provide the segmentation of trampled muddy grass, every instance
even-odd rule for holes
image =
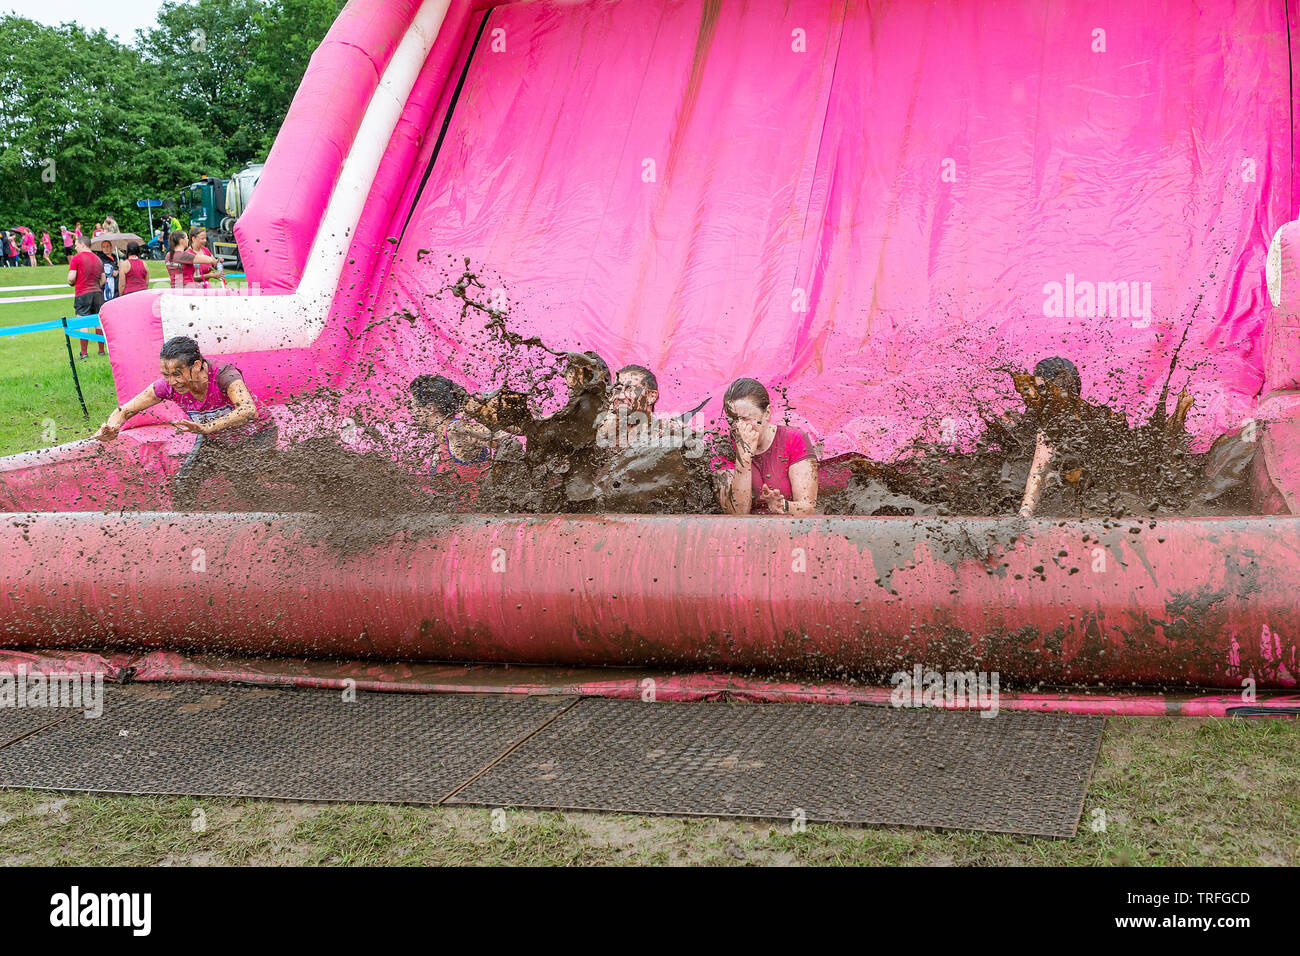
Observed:
[[[1300,721],[1281,719],[1109,718],[1078,832],[1072,839],[1052,840],[990,834],[810,825],[802,834],[779,822],[643,817],[620,814],[506,811],[498,833],[487,809],[93,795],[29,791],[0,791],[0,862],[9,865],[784,865],[1300,865]]]

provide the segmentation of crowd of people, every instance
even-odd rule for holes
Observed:
[[[78,222],[73,230],[63,230],[68,252],[67,284],[73,287],[75,316],[97,316],[105,303],[120,296],[142,291],[149,286],[148,268],[143,258],[143,248],[138,238],[121,232],[115,220],[109,215],[88,238]],[[200,226],[185,230],[177,223],[164,221],[164,230],[169,248],[164,260],[171,288],[208,287],[211,278],[221,278],[222,262],[207,247],[206,231]],[[88,358],[88,341],[82,339],[79,359]],[[105,346],[100,342],[97,354],[105,354]],[[95,327],[95,333],[102,336],[102,327]]]
[[[535,420],[527,410],[525,396],[503,390],[480,397],[443,375],[420,375],[409,386],[414,425],[434,441],[433,472],[452,472],[469,481],[483,477],[495,462],[511,458],[544,470],[561,458],[569,468],[575,454],[612,454],[640,447],[682,447],[695,411],[663,417],[657,413],[658,383],[653,371],[639,364],[622,367],[613,377],[599,355],[570,352],[564,374],[569,399],[561,412]],[[742,377],[731,383],[722,398],[731,454],[715,460],[717,503],[726,514],[810,515],[818,511],[818,462],[816,446],[802,429],[777,423],[768,389],[754,378]],[[172,426],[199,436],[181,475],[191,468],[206,436],[226,431],[225,440],[273,446],[278,438],[274,421],[255,400],[239,369],[230,364],[214,368],[191,337],[170,338],[160,352],[160,377],[115,411],[93,436],[100,441],[112,441],[129,418],[163,401],[172,401],[187,415]],[[1058,453],[1040,431],[1019,514],[1031,516],[1042,494],[1044,478]],[[1039,362],[1034,371],[1035,383],[1077,396],[1080,390],[1079,370],[1067,359],[1053,357]]]
[[[43,230],[39,239],[31,228],[26,226],[18,226],[11,228],[0,229],[0,267],[37,266],[39,257],[44,259],[46,265],[53,265],[50,256],[53,248],[48,230]]]

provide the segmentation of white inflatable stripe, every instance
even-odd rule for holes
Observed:
[[[364,114],[315,235],[299,285],[294,293],[278,295],[249,293],[233,295],[167,291],[160,298],[163,339],[182,334],[215,343],[214,352],[246,352],[310,347],[323,331],[351,242],[377,171],[405,105],[443,24],[451,0],[425,0],[386,68]]]

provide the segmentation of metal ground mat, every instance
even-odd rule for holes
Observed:
[[[808,821],[951,828],[1068,837],[1075,832],[1098,748],[1103,719],[1005,711],[986,719],[973,712],[795,704],[697,704],[588,699],[534,735],[448,801],[484,805],[791,819],[798,814]]]
[[[1104,719],[1005,710],[990,719],[971,712],[812,704],[679,703],[581,698],[381,693],[346,701],[340,692],[189,683],[105,687],[102,718],[0,708],[0,783],[2,787],[116,792],[596,810],[965,829],[1069,837],[1077,827]]]
[[[132,793],[278,797],[309,800],[434,803],[570,702],[560,699],[391,694],[360,694],[348,702],[339,691],[274,690],[214,684],[105,686],[103,716],[89,719],[77,714],[0,749],[0,787]],[[10,739],[7,718],[32,711],[0,711],[0,740]]]

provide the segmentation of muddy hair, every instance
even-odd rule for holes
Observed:
[[[733,402],[746,398],[752,399],[760,410],[767,410],[770,405],[769,395],[765,387],[754,378],[739,378],[728,387],[723,398],[724,407],[730,407]]]
[[[165,342],[160,351],[160,358],[164,360],[177,361],[188,367],[199,361],[205,361],[197,343],[194,339],[184,336],[175,336]]]
[[[1077,396],[1081,393],[1081,378],[1078,368],[1070,360],[1057,356],[1052,356],[1042,360],[1035,366],[1034,375],[1043,380]]]
[[[409,390],[415,402],[422,407],[433,406],[441,414],[445,416],[453,415],[462,410],[467,402],[468,395],[464,388],[442,375],[421,375],[410,383]]]
[[[643,366],[632,364],[619,369],[617,375],[621,375],[626,372],[634,373],[638,375],[647,389],[658,391],[657,378],[651,371]]]

